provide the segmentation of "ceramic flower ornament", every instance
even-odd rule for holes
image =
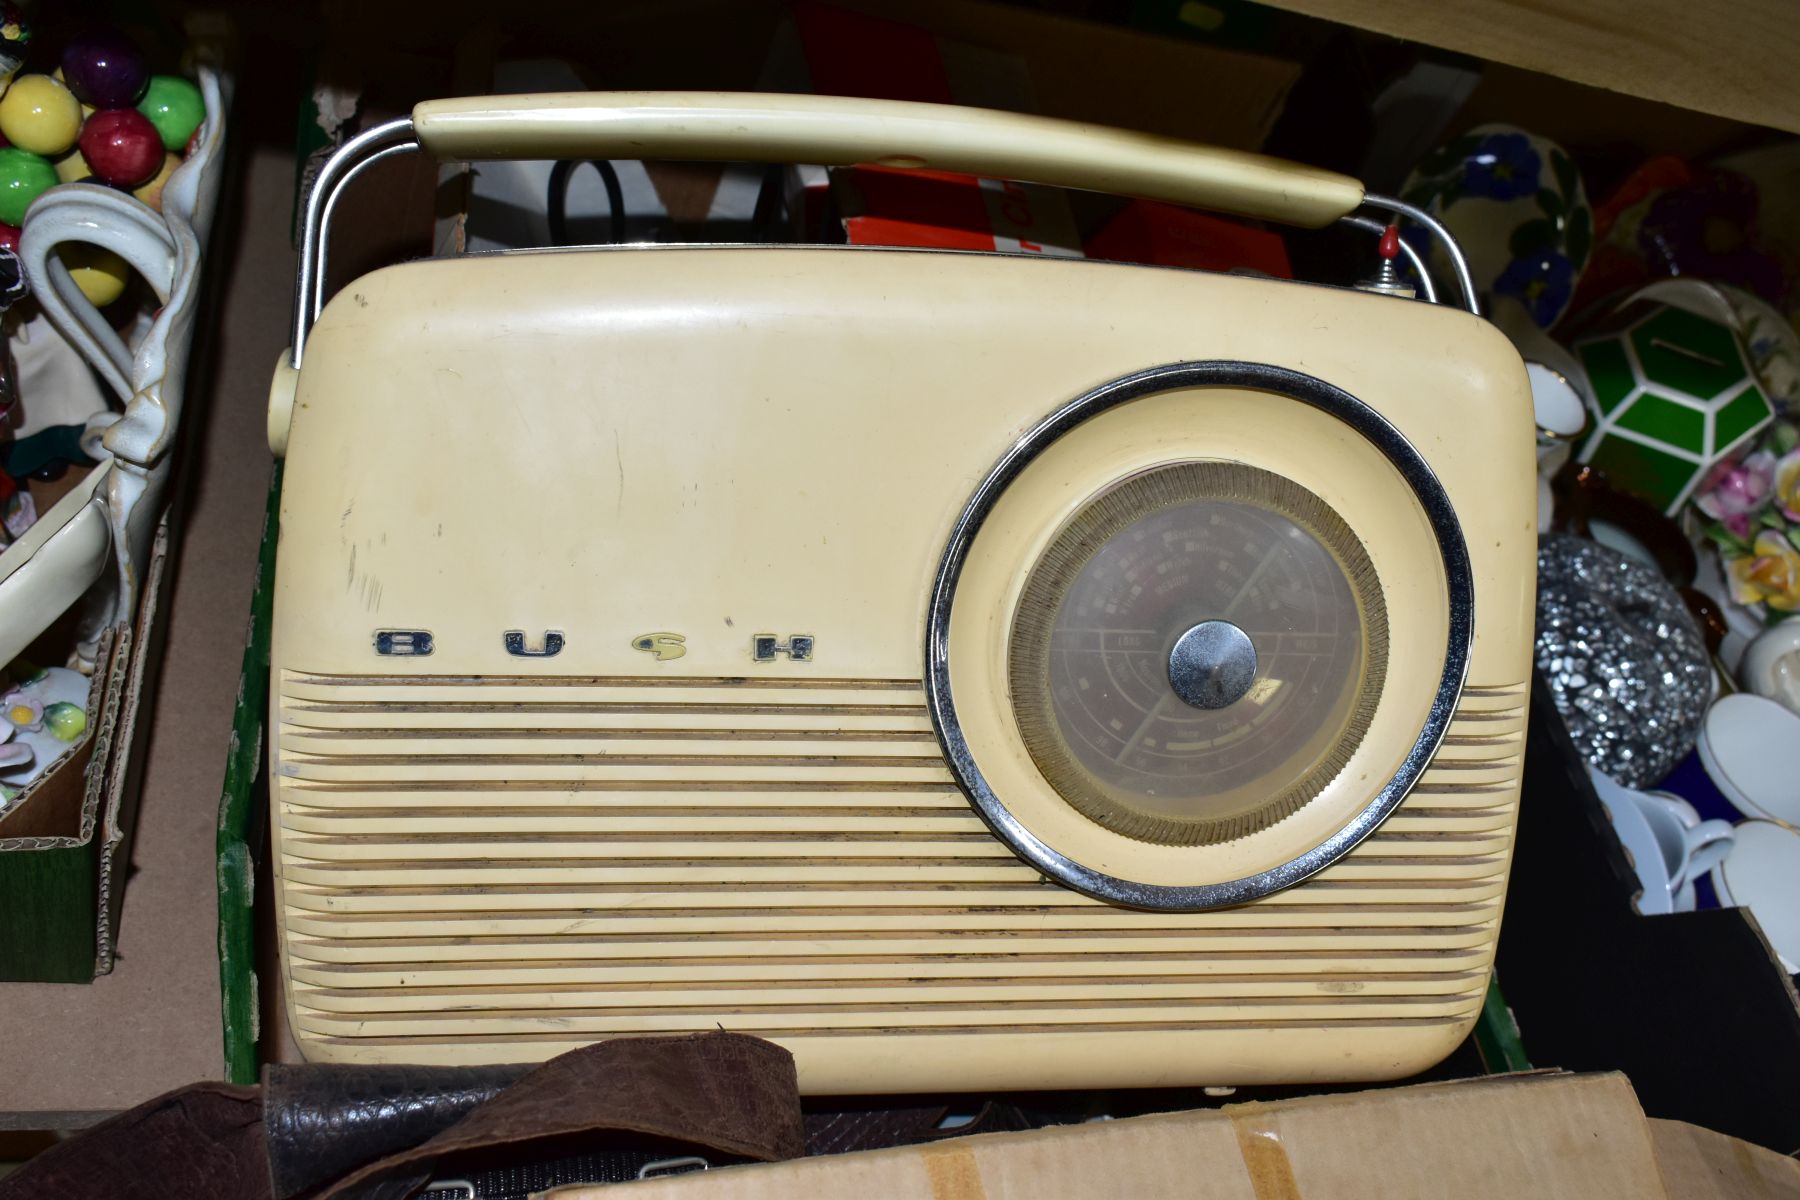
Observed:
[[[1539,328],[1549,328],[1566,312],[1593,245],[1593,217],[1574,160],[1557,145],[1511,126],[1483,124],[1424,157],[1402,188],[1401,198],[1434,214],[1455,234],[1467,254],[1477,284],[1489,306],[1500,296],[1515,298]],[[1409,240],[1423,231],[1408,227]]]
[[[85,710],[79,705],[67,702],[56,702],[45,707],[44,721],[49,733],[61,742],[72,743],[85,731],[87,723]]]
[[[0,699],[0,710],[12,728],[30,732],[37,732],[43,728],[44,708],[42,702],[15,688]],[[9,737],[11,732],[10,727],[7,731]]]
[[[1744,605],[1762,604],[1784,613],[1800,611],[1800,552],[1784,533],[1766,529],[1757,534],[1750,554],[1727,559],[1727,575],[1733,600]]]
[[[1760,439],[1759,448],[1742,460],[1714,468],[1693,503],[1709,519],[1703,531],[1717,547],[1733,603],[1747,607],[1758,617],[1776,617],[1800,611],[1800,426],[1778,420]]]
[[[1764,449],[1740,461],[1719,464],[1707,477],[1695,499],[1696,505],[1702,512],[1720,522],[1741,540],[1749,537],[1752,517],[1767,505],[1775,490],[1777,467],[1776,455]]]
[[[30,745],[12,742],[14,730],[10,724],[0,724],[0,770],[10,770],[30,763],[35,755]]]
[[[1773,490],[1776,503],[1783,515],[1791,522],[1800,523],[1800,448],[1789,451],[1774,463]]]
[[[46,773],[57,769],[74,749],[87,727],[86,705],[91,681],[76,671],[61,667],[41,668],[18,659],[5,672],[10,681],[0,693],[0,810],[7,806],[9,789],[21,791]]]

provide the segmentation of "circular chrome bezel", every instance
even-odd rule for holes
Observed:
[[[1473,631],[1473,579],[1467,548],[1448,495],[1425,459],[1390,422],[1357,397],[1316,377],[1274,365],[1231,361],[1163,365],[1109,382],[1069,402],[1016,442],[976,489],[952,530],[933,584],[927,615],[925,644],[927,705],[947,764],[982,819],[1024,862],[1077,891],[1122,906],[1165,911],[1196,911],[1246,903],[1296,884],[1342,857],[1373,830],[1402,802],[1436,753],[1451,720],[1468,667]],[[1281,865],[1243,877],[1211,884],[1175,886],[1126,880],[1083,865],[1044,842],[1023,825],[992,790],[975,760],[956,714],[948,652],[950,621],[957,585],[972,542],[1005,488],[1047,447],[1088,419],[1132,400],[1159,393],[1199,387],[1227,387],[1272,393],[1303,403],[1341,420],[1380,452],[1413,492],[1429,525],[1444,569],[1449,620],[1444,664],[1426,720],[1396,773],[1352,819],[1328,839]]]

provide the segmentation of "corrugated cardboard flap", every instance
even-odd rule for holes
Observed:
[[[643,1200],[720,1196],[756,1200],[891,1197],[907,1200],[1039,1200],[1061,1196],[1177,1195],[1206,1200],[1324,1200],[1381,1195],[1385,1200],[1453,1196],[1463,1200],[1666,1196],[1643,1113],[1625,1076],[1537,1073],[1173,1113],[1011,1134],[982,1135],[924,1146],[733,1168],[628,1185],[636,1191],[580,1187],[555,1190],[555,1200],[602,1200],[620,1194]]]
[[[1648,1122],[1655,1150],[1669,1195],[1684,1200],[1773,1200],[1800,1195],[1800,1162],[1769,1149],[1681,1121],[1653,1119]]]

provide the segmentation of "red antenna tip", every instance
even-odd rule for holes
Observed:
[[[1380,237],[1378,252],[1383,259],[1394,260],[1400,252],[1399,231],[1396,224],[1390,224]]]

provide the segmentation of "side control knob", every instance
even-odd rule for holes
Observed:
[[[270,387],[267,422],[267,437],[270,450],[278,459],[285,456],[289,429],[292,418],[299,373],[291,364],[291,349],[283,349],[276,365]]]

